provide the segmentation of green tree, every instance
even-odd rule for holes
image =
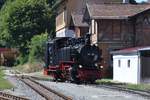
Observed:
[[[32,62],[30,63],[37,61],[35,60],[40,61],[44,61],[45,54],[44,56],[45,52],[46,43],[48,35],[47,33],[42,33],[44,34],[34,36],[31,40],[31,42],[29,46],[30,50],[29,48],[29,62]]]
[[[55,2],[59,0],[47,0],[47,2],[51,8],[55,3],[57,3]]]
[[[48,3],[50,8],[53,9],[51,18],[50,23],[51,23],[50,26],[52,30],[51,29],[50,35],[51,33],[50,37],[53,38],[54,38],[56,34],[55,33],[55,26],[57,25],[55,25],[56,11],[56,10],[52,8],[55,6],[56,6],[57,2],[60,2],[60,0],[47,0],[47,4]]]
[[[47,0],[8,0],[3,7],[0,13],[0,35],[1,35],[0,39],[1,41],[5,41],[7,44],[7,46],[15,47],[19,48],[21,53],[25,56],[28,52],[28,45],[30,42],[31,38],[35,35],[40,34],[46,31],[49,33],[51,32],[50,22],[51,18],[51,11],[46,1]]]

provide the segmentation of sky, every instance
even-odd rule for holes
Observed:
[[[136,2],[139,2],[146,1],[148,0],[136,0]]]

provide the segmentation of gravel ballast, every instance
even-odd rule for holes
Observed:
[[[68,83],[63,83],[57,82],[59,83],[54,82],[42,81],[37,81],[44,85],[51,88],[56,89],[54,90],[59,91],[68,96],[72,97],[73,99],[74,100],[149,100],[138,95],[126,93],[125,92],[117,91],[109,89],[106,89],[98,87],[91,86],[85,85],[80,85]]]
[[[15,77],[11,76],[6,76],[5,78],[9,80],[9,81],[16,87],[10,90],[4,90],[4,92],[10,93],[17,96],[20,96],[28,98],[31,100],[45,100],[45,99],[33,90],[21,81]]]
[[[73,98],[73,100],[149,100],[138,95],[128,93],[115,90],[109,89],[98,87],[86,85],[80,85],[69,83],[54,82],[48,81],[40,81],[38,80],[36,81],[46,86],[62,93]],[[33,90],[18,79],[10,74],[9,71],[6,71],[7,74],[8,72],[8,76],[6,77],[15,87],[15,88],[11,90],[9,90],[5,91],[13,94],[19,96],[27,97],[32,100],[46,100],[38,94]]]

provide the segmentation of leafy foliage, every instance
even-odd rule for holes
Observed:
[[[57,3],[55,2],[59,0],[47,0],[47,2],[51,8],[55,3]]]
[[[15,63],[15,65],[19,65],[18,64],[22,65],[28,62],[29,55],[27,54],[28,55],[24,55],[20,54]]]
[[[46,32],[45,34],[43,33],[44,34],[34,36],[31,40],[31,43],[29,47],[30,47],[29,52],[29,62],[34,62],[35,60],[42,61],[44,60],[44,55],[46,44],[45,46],[46,43],[48,34]]]
[[[13,88],[13,86],[9,81],[4,78],[5,76],[5,75],[2,69],[0,67],[0,90],[9,89]]]
[[[30,42],[31,38],[35,35],[40,34],[46,31],[49,32],[51,31],[50,24],[51,16],[51,12],[47,3],[46,4],[46,0],[8,0],[3,7],[0,14],[0,35],[1,35],[0,39],[1,41],[5,41],[6,44],[7,42],[7,46],[11,47],[15,47],[19,48],[22,54],[25,55],[28,53],[28,45]]]

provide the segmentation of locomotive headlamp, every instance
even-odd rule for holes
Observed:
[[[79,65],[79,68],[82,68],[82,65]]]
[[[101,66],[100,66],[101,69],[105,67]]]
[[[95,66],[98,67],[98,65],[99,64],[95,63]]]

